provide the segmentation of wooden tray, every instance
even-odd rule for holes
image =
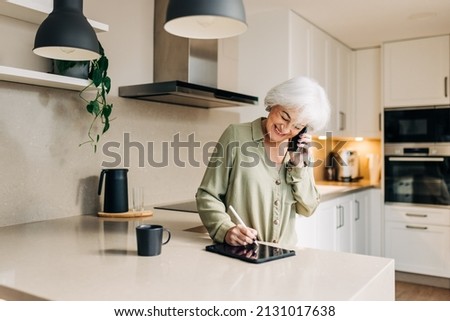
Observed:
[[[150,210],[145,210],[143,211],[132,211],[117,213],[98,212],[98,216],[102,217],[113,218],[124,218],[143,217],[152,216],[154,211]]]

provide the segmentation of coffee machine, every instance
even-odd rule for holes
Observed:
[[[359,175],[359,157],[356,151],[344,149],[337,153],[333,152],[329,154],[325,166],[325,179],[331,181],[353,182],[357,181],[361,178]]]
[[[359,172],[359,159],[358,155],[356,151],[348,150],[342,150],[339,154],[342,160],[342,164],[340,164],[338,172],[338,177],[340,181],[349,182],[356,181],[360,179]]]

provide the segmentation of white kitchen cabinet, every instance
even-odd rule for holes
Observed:
[[[314,40],[316,37],[316,41],[312,43],[312,62],[316,61],[316,77],[313,72],[313,78],[316,78],[326,91],[330,104],[331,110],[330,119],[325,129],[324,128],[320,134],[325,136],[326,132],[331,132],[335,136],[337,135],[339,122],[338,117],[339,86],[339,69],[338,65],[339,57],[338,47],[335,41],[327,35],[316,29],[317,36],[312,38]],[[324,54],[323,56],[318,54],[318,50],[323,50]],[[321,69],[317,68],[320,64]]]
[[[310,76],[323,86],[328,96],[331,107],[331,115],[330,120],[326,128],[321,131],[318,135],[324,135],[328,132],[332,132],[333,136],[340,137],[353,136],[352,108],[353,96],[352,86],[353,82],[353,55],[350,49],[312,25],[311,30],[310,54],[311,60],[311,71]]]
[[[337,219],[339,202],[336,198],[335,199],[320,203],[314,214],[316,221],[316,236],[314,248],[335,251],[336,249],[336,239]]]
[[[317,225],[317,216],[315,212],[314,214],[308,217],[298,215],[296,221],[297,246],[304,247],[313,248],[317,248],[317,234],[318,230]]]
[[[309,51],[311,59],[310,64],[310,77],[316,80],[323,88],[328,89],[327,74],[329,78],[333,72],[329,71],[335,69],[335,65],[333,62],[333,66],[327,66],[327,62],[333,54],[330,49],[330,37],[317,28],[313,26],[310,29],[310,36]],[[329,92],[327,91],[330,100],[333,101],[335,96],[333,91]],[[337,75],[337,70],[333,73]],[[327,71],[327,67],[329,68]]]
[[[382,107],[381,102],[381,48],[371,48],[369,49],[355,50],[355,82],[354,122],[354,135],[367,138],[381,138],[381,111]]]
[[[314,214],[309,217],[298,217],[296,224],[296,229],[298,237],[298,246],[308,247],[326,250],[346,252],[351,252],[361,254],[369,254],[369,238],[370,236],[368,224],[371,214],[371,190],[365,190],[329,200],[321,203]]]
[[[0,65],[0,80],[41,86],[74,90],[81,90],[91,83],[87,80],[57,75],[42,71],[31,70],[26,68],[21,68],[17,66],[28,64],[21,61],[15,61],[14,65]],[[0,15],[8,17],[38,25],[43,21],[52,10],[51,4],[47,1],[13,0],[0,0]],[[92,20],[88,20],[97,32],[105,32],[109,30],[108,25]],[[13,59],[19,59],[24,58],[20,55],[16,55]],[[29,45],[29,53],[32,49],[32,42]],[[9,19],[13,22],[15,20]]]
[[[352,253],[363,254],[368,254],[369,235],[368,226],[367,222],[370,215],[370,191],[363,191],[354,194],[352,206],[351,218],[352,220],[351,224],[352,228]]]
[[[335,250],[342,252],[352,252],[352,237],[353,239],[352,230],[352,219],[353,199],[353,195],[347,195],[349,196],[339,197],[339,204],[335,208],[336,212],[335,219],[335,230],[336,234],[335,245]]]
[[[450,277],[450,212],[444,209],[409,206],[385,205],[385,255],[386,257],[395,259],[396,270],[405,272],[425,274],[441,277]]]
[[[338,89],[338,96],[336,108],[337,129],[336,136],[343,137],[355,136],[354,122],[353,120],[354,116],[353,107],[354,109],[353,100],[354,95],[353,88],[353,73],[354,75],[353,67],[354,63],[353,62],[354,58],[352,50],[340,43],[335,42],[337,49],[337,53],[338,79],[337,83]]]
[[[310,38],[311,30],[311,25],[292,11],[289,14],[290,39],[289,54],[289,79],[295,76],[302,75],[308,76],[311,74],[310,67],[311,58],[308,50]]]
[[[380,188],[374,188],[369,190],[368,192],[370,196],[369,207],[367,218],[367,227],[368,235],[367,254],[374,256],[383,256],[384,232],[383,200]]]
[[[314,135],[323,135],[330,130],[334,136],[344,135],[344,129],[339,131],[339,123],[345,130],[345,136],[351,130],[352,122],[348,121],[344,125],[345,117],[351,117],[352,89],[353,74],[352,69],[352,51],[342,44],[292,11],[285,9],[276,10],[260,12],[247,16],[248,24],[252,26],[248,31],[239,37],[239,68],[238,73],[239,91],[256,93],[263,100],[268,90],[279,83],[295,76],[302,75],[310,77],[319,83],[325,90],[331,103],[332,111],[330,121],[327,127]],[[241,112],[242,121],[250,121],[254,119],[256,113],[246,109]]]
[[[446,105],[450,103],[449,92],[450,52],[450,35],[418,39],[387,43],[383,47],[384,93],[384,107],[390,107],[418,106],[431,105]]]
[[[297,75],[305,75],[308,71],[305,66],[309,65],[308,56],[309,31],[306,23],[298,15],[287,9],[267,11],[247,16],[247,23],[253,27],[238,37],[238,59],[239,67],[237,71],[238,91],[254,93],[263,102],[266,94],[272,87]],[[265,113],[263,108],[251,109],[242,107],[240,114],[242,122],[251,121]]]
[[[331,115],[330,120],[326,128],[321,131],[320,135],[324,135],[328,132],[332,132],[333,136],[340,137],[353,136],[352,107],[353,98],[352,84],[353,80],[352,76],[353,56],[351,50],[317,28],[311,27],[311,34],[310,54],[311,58],[311,76],[323,86],[328,96],[331,107]]]
[[[353,199],[352,195],[348,195],[322,203],[319,207],[314,215],[317,215],[317,241],[316,248],[327,250],[347,252],[351,252],[352,241],[351,216],[352,203]]]

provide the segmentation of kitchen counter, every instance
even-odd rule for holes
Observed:
[[[317,181],[316,184],[318,189],[321,196],[321,202],[326,201],[352,193],[360,192],[369,189],[374,188],[378,188],[378,186],[372,185],[368,180],[362,180],[357,182],[348,182],[326,181]]]
[[[354,182],[346,183],[348,182],[325,181],[320,181],[316,184],[320,194],[321,202],[327,201],[336,198],[352,193],[360,192],[369,189],[373,188],[377,188],[377,186],[372,185],[367,181]],[[155,208],[160,209],[179,211],[197,213],[197,209],[196,200],[188,200],[180,202],[165,204],[158,204]]]
[[[394,300],[394,262],[390,259],[296,247],[296,256],[260,264],[253,264],[207,252],[203,248],[212,242],[201,225],[198,215],[193,213],[159,210],[155,210],[152,217],[135,219],[101,218],[94,216],[80,216],[11,226],[0,228],[0,299],[34,299],[41,298],[51,300],[134,300],[188,300],[362,300]],[[154,257],[138,257],[136,249],[135,227],[142,223],[161,224],[170,229],[173,238],[163,247],[161,255]]]

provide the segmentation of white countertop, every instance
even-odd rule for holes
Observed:
[[[315,183],[321,196],[321,202],[326,201],[352,193],[360,192],[369,189],[378,187],[370,184],[368,180],[362,180],[357,182],[347,182],[325,181],[319,181]]]
[[[121,301],[158,300],[262,300],[394,300],[394,263],[391,259],[302,248],[296,248],[296,256],[260,264],[253,264],[207,252],[205,246],[212,243],[208,235],[202,232],[199,216],[194,213],[155,210],[154,216],[144,219],[110,219],[93,216],[79,216],[0,228],[0,298],[8,299],[5,287],[50,300],[117,300]],[[172,231],[172,238],[168,244],[164,245],[160,257],[138,257],[136,249],[135,227],[145,221],[163,225]]]

